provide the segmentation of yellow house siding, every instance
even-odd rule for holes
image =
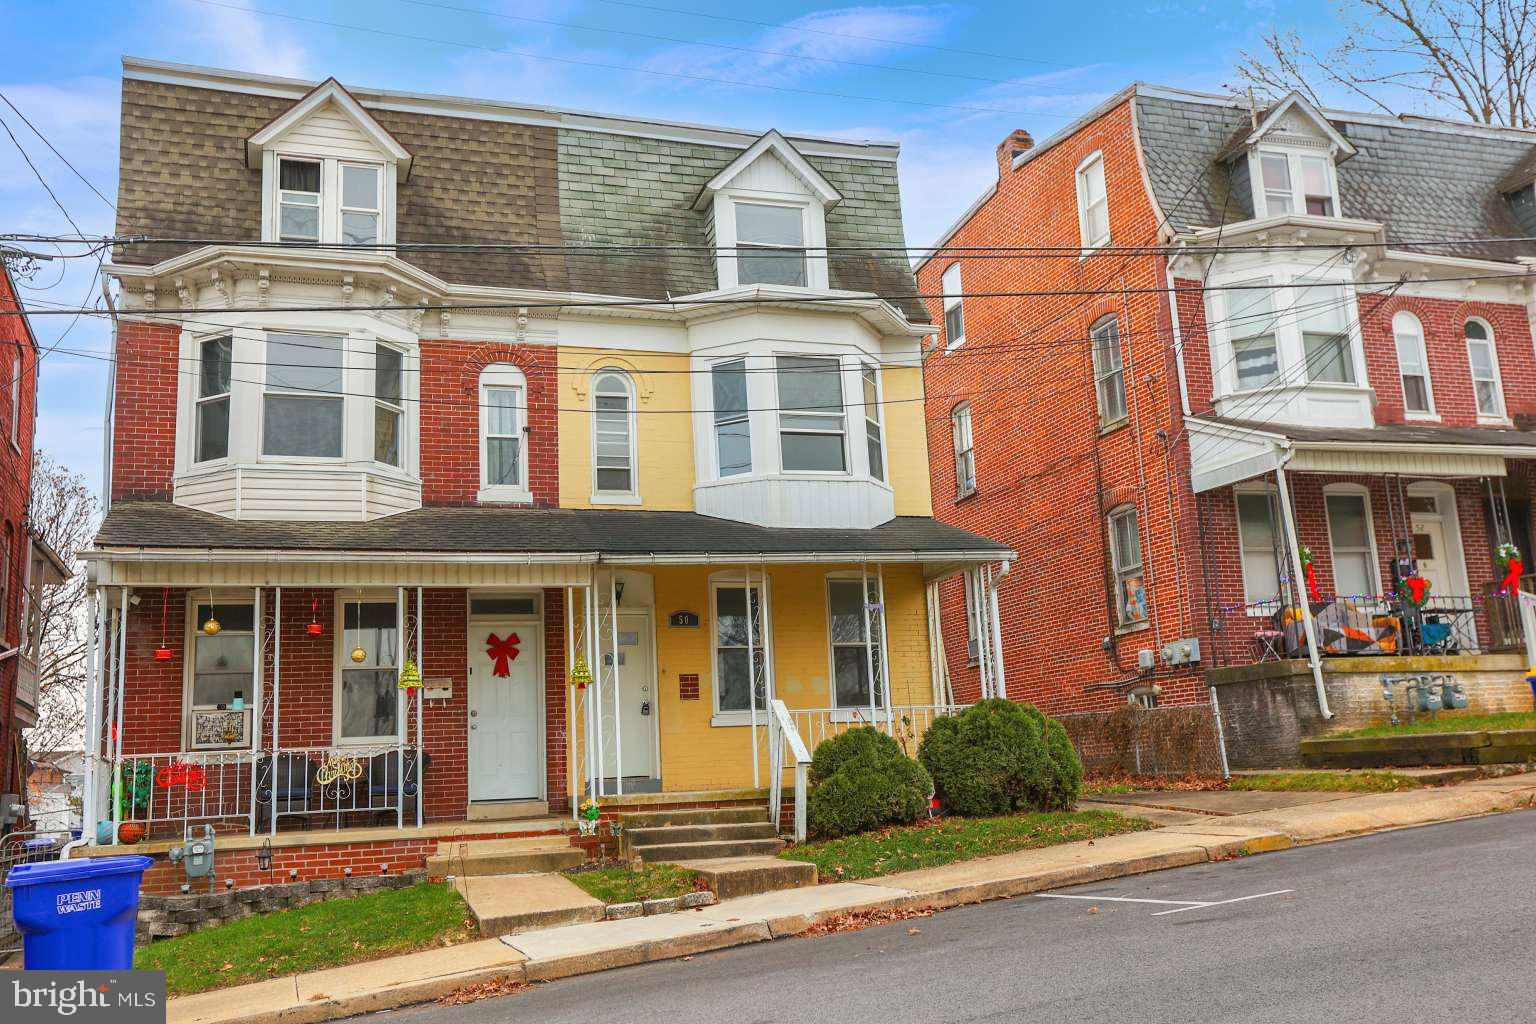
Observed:
[[[888,475],[894,494],[895,514],[928,517],[932,512],[927,440],[923,396],[923,376],[920,368],[886,366],[882,372]]]

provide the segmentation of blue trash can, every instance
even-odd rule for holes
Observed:
[[[13,916],[24,942],[24,967],[29,970],[131,970],[141,875],[152,862],[150,857],[135,855],[65,860],[15,865],[4,882],[12,890]]]

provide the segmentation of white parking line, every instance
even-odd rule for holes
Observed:
[[[1142,898],[1042,893],[1034,894],[1040,898],[1069,899],[1096,902],[1115,902],[1138,903],[1171,906],[1175,908],[1156,912],[1149,916],[1162,916],[1192,910],[1224,905],[1295,892],[1295,889],[1284,889],[1225,900],[1214,901],[1174,900]]]

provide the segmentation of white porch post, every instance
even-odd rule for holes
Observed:
[[[757,675],[755,649],[755,639],[752,593],[752,575],[749,567],[743,566],[744,584],[745,614],[747,629],[749,715],[754,788],[761,787],[761,773],[759,763],[759,743],[757,731],[756,679]]]
[[[274,651],[273,660],[271,749],[272,755],[269,761],[270,783],[273,793],[272,806],[269,825],[269,831],[272,836],[276,834],[276,803],[278,760],[280,745],[281,647],[281,627],[282,587],[276,587],[274,603]]]
[[[591,693],[587,700],[588,711],[587,722],[592,773],[590,777],[591,795],[593,799],[606,794],[603,779],[603,744],[601,727],[603,680],[605,674],[601,660],[601,649],[599,603],[596,586],[597,579],[595,569],[589,573],[589,583],[587,588],[587,636],[590,665],[594,676]]]
[[[124,713],[124,680],[123,663],[126,644],[126,620],[128,588],[123,586],[119,588],[119,601],[114,617],[116,628],[113,640],[113,662],[112,666],[113,690],[112,730],[110,744],[114,769],[115,791],[113,802],[113,845],[118,844],[117,831],[121,821],[123,783],[122,772],[122,740]]]
[[[1292,565],[1293,586],[1302,614],[1304,630],[1307,642],[1310,666],[1320,713],[1325,720],[1335,716],[1329,706],[1322,673],[1320,654],[1316,638],[1316,631],[1304,582],[1305,572],[1300,553],[1300,544],[1287,484],[1285,465],[1292,453],[1288,452],[1276,464],[1277,487],[1285,528],[1289,536],[1289,553]]]
[[[874,725],[876,718],[876,682],[873,655],[873,630],[869,597],[869,581],[866,563],[861,563],[860,571],[861,595],[861,605],[863,617],[863,635],[866,665],[866,677],[868,681],[868,700],[869,724]]]
[[[994,697],[1007,698],[1004,662],[1004,653],[1000,625],[998,590],[1000,580],[1007,574],[1007,563],[1003,562],[1001,570],[996,578],[989,581],[987,597],[987,605],[990,622],[990,637],[993,644],[993,681]]]
[[[888,619],[886,605],[886,593],[884,588],[883,563],[878,563],[877,568],[877,596],[879,605],[880,645],[881,656],[879,685],[882,689],[889,733],[894,736],[894,725],[895,721],[890,683],[888,632]]]
[[[251,714],[253,722],[251,732],[251,799],[248,817],[248,834],[254,836],[257,822],[257,767],[261,755],[263,732],[262,712],[263,708],[263,673],[266,645],[262,587],[253,587],[253,619],[256,650],[253,660]],[[274,619],[274,634],[278,626]]]
[[[618,607],[617,570],[610,570],[609,574],[611,655],[612,659],[612,694],[611,699],[614,726],[613,734],[615,761],[615,795],[623,795],[622,767],[621,676],[620,656],[618,640]]]
[[[577,715],[578,695],[575,685],[570,681],[578,651],[575,630],[574,588],[568,584],[564,589],[564,610],[566,626],[566,645],[565,658],[567,677],[566,741],[567,786],[573,820],[578,817],[579,764],[569,746],[575,735],[574,725]]]
[[[397,676],[397,684],[395,690],[397,706],[397,775],[395,797],[397,805],[397,828],[403,828],[406,778],[406,765],[404,760],[407,737],[407,708],[404,691],[398,688],[398,676],[404,664],[406,648],[405,643],[406,619],[405,590],[404,586],[397,586],[396,629],[396,642],[397,646],[395,665]]]
[[[423,823],[425,778],[424,711],[424,678],[415,689],[416,701],[416,742],[417,746],[416,823],[419,829]],[[423,633],[424,629],[423,612],[423,588],[419,586],[416,588],[415,649],[415,662],[418,674],[423,672]]]
[[[85,773],[85,786],[82,807],[82,836],[89,845],[97,845],[96,826],[101,816],[99,808],[100,767],[103,690],[101,675],[104,668],[102,646],[105,630],[104,614],[105,608],[101,592],[92,587],[88,592],[88,600],[96,603],[92,641],[88,651],[88,664],[86,690]]]

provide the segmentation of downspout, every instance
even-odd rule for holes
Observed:
[[[1300,546],[1284,468],[1294,455],[1294,450],[1286,446],[1284,455],[1276,465],[1278,495],[1286,530],[1289,536],[1289,552],[1292,564],[1293,579],[1300,608],[1307,642],[1310,666],[1320,713],[1325,720],[1332,719],[1334,715],[1329,705],[1324,684],[1320,654],[1316,638],[1316,631],[1304,582],[1305,574],[1300,552]]]
[[[999,563],[999,569],[989,582],[987,598],[991,637],[994,651],[994,663],[993,682],[994,696],[1006,699],[1007,695],[1004,668],[1003,648],[1001,636],[998,593],[1002,579],[1008,575],[1011,566],[1009,561],[1004,560]]]

